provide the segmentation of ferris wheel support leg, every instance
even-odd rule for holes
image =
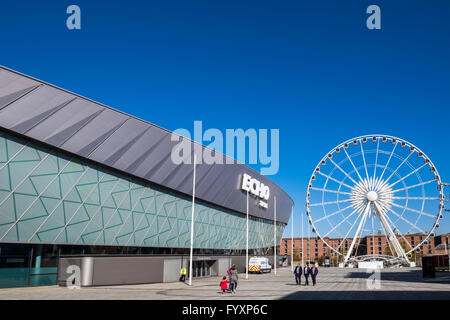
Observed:
[[[408,258],[405,252],[398,241],[397,237],[396,236],[389,225],[386,219],[384,210],[377,204],[375,202],[375,210],[380,220],[381,224],[385,231],[388,238],[389,239],[386,240],[391,242],[398,257],[402,259],[406,264],[410,265],[409,259]]]
[[[370,205],[368,202],[365,209],[364,208],[364,213],[361,219],[361,221],[358,227],[354,237],[352,241],[351,245],[344,259],[344,265],[347,263],[350,257],[356,242],[358,238],[362,228],[365,223],[365,221],[370,211]]]

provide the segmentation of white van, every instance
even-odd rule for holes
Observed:
[[[262,257],[251,257],[249,261],[248,269],[249,273],[258,273],[271,272],[272,266],[268,263],[268,258]]]

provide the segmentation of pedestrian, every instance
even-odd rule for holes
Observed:
[[[230,266],[227,270],[227,274],[230,281],[229,284],[228,289],[231,293],[232,289],[232,285],[233,285],[231,281],[231,268]]]
[[[297,264],[296,268],[295,268],[294,272],[296,283],[297,285],[301,285],[301,278],[302,272],[302,268],[300,264]]]
[[[236,293],[235,292],[237,288],[238,280],[238,272],[235,264],[233,264],[230,271],[230,284],[232,293]]]
[[[181,269],[180,273],[181,275],[179,280],[183,282],[185,282],[186,272],[186,268],[183,266]]]
[[[308,279],[311,272],[311,268],[309,267],[309,263],[306,263],[306,267],[305,265],[303,272],[305,277],[305,286],[308,285],[309,285],[309,283]]]
[[[228,283],[230,283],[230,281],[226,279],[226,275],[225,277],[224,275],[220,283],[220,287],[222,291],[222,294],[224,294],[228,288]]]
[[[313,269],[312,267],[311,270],[311,276],[313,284],[314,287],[316,283],[316,277],[318,273],[318,269],[317,265],[314,265]]]

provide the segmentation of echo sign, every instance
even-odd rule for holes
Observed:
[[[265,208],[268,208],[268,205],[266,201],[269,199],[270,193],[270,188],[259,181],[253,178],[247,174],[243,174],[242,179],[241,189],[254,195],[260,198],[259,205]]]

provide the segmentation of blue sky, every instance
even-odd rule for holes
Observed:
[[[236,1],[136,1],[19,1],[3,0],[0,4],[0,64],[64,88],[169,129],[186,128],[192,130],[194,120],[202,120],[204,129],[251,128],[280,129],[280,169],[277,175],[269,177],[287,191],[296,203],[296,220],[304,209],[307,182],[316,164],[328,150],[345,140],[364,134],[381,133],[401,137],[419,146],[434,162],[443,180],[450,181],[449,116],[450,112],[450,3],[444,0],[374,1]],[[71,4],[79,4],[82,14],[82,30],[70,31],[66,28],[66,7]],[[381,7],[381,30],[367,30],[365,9],[373,3]],[[440,232],[450,232],[449,217],[443,220]],[[300,235],[300,225],[295,224],[295,235]],[[285,235],[291,235],[289,224]]]

